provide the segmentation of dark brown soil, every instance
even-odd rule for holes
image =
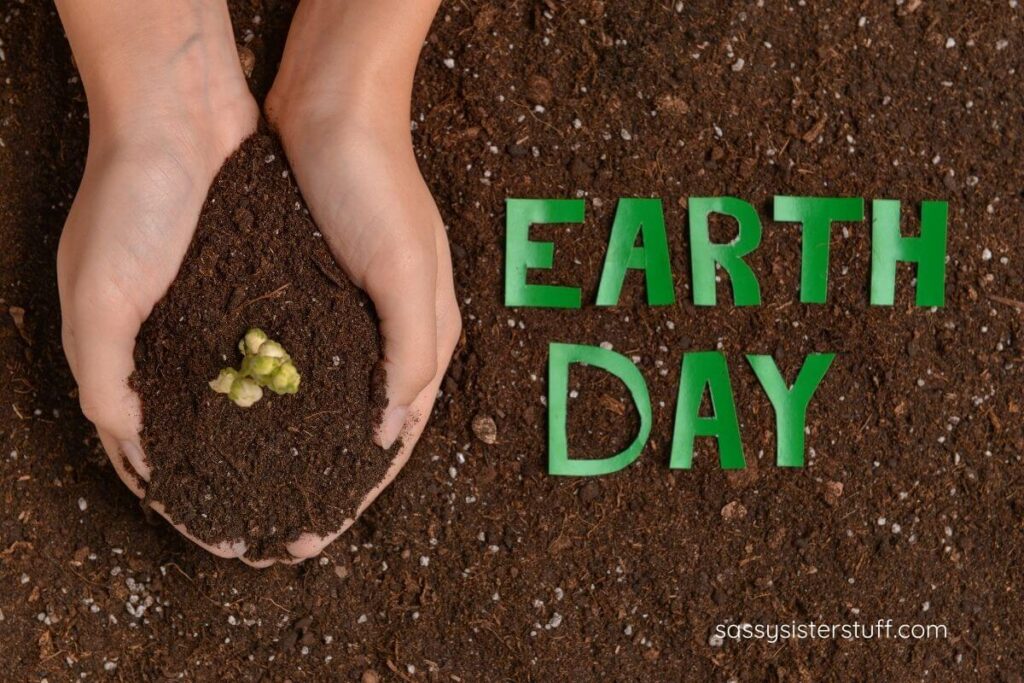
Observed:
[[[51,6],[0,1],[0,236],[0,299],[25,310],[22,336],[12,318],[1,326],[0,457],[0,665],[9,679],[359,680],[371,669],[385,681],[938,680],[1019,681],[1024,670],[1022,421],[1024,176],[1023,8],[1016,2],[723,2],[719,0],[583,2],[472,1],[445,3],[425,46],[413,105],[416,151],[449,230],[466,330],[431,421],[408,466],[368,512],[318,561],[260,572],[206,555],[160,521],[151,525],[115,476],[78,407],[61,349],[53,261],[61,224],[80,177],[87,136],[83,95]],[[937,311],[913,307],[909,271],[902,273],[895,308],[868,306],[869,224],[834,230],[829,304],[799,304],[799,228],[765,221],[765,241],[753,260],[766,303],[756,309],[696,309],[689,301],[685,197],[724,194],[752,200],[762,212],[774,194],[899,198],[908,217],[923,198],[951,202],[947,306]],[[545,371],[549,341],[602,343],[639,358],[655,408],[651,442],[632,468],[602,479],[557,478],[546,475]],[[536,232],[557,238],[556,272],[545,276],[586,288],[582,311],[507,310],[502,303],[505,197],[572,197],[587,197],[587,224]],[[680,356],[686,351],[720,348],[728,355],[749,468],[719,471],[713,444],[700,441],[691,472],[667,469]],[[617,197],[640,195],[665,199],[679,305],[651,310],[635,273],[614,311],[592,306]],[[808,467],[784,471],[773,466],[774,416],[741,354],[771,352],[789,375],[811,351],[839,353],[808,413]],[[896,623],[946,624],[948,637],[932,639],[713,641],[715,625],[727,623],[871,623],[891,617]],[[237,36],[256,56],[253,91],[266,93],[287,27],[290,4],[273,0],[232,1]],[[625,400],[617,384],[584,372],[571,377],[581,407],[570,435],[593,456],[631,422],[601,396]],[[494,419],[498,440],[489,446],[470,427],[479,415]]]
[[[369,299],[348,280],[333,258],[302,200],[275,136],[262,131],[246,140],[218,173],[200,216],[197,231],[176,280],[142,327],[137,342],[132,383],[143,403],[142,445],[153,471],[146,498],[162,502],[172,520],[185,525],[195,537],[210,543],[245,541],[249,557],[288,556],[284,546],[305,531],[322,535],[337,531],[386,471],[391,456],[371,441],[386,400],[378,370],[381,353],[377,324]],[[285,347],[302,376],[299,393],[280,397],[266,389],[261,401],[244,410],[206,386],[222,367],[240,365],[239,341],[249,327],[258,327]]]

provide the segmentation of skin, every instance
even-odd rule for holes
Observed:
[[[242,74],[224,0],[167,3],[162,0],[111,0],[101,3],[56,0],[90,103],[90,140],[85,172],[62,235],[57,257],[64,349],[77,382],[83,414],[94,423],[112,463],[124,483],[140,498],[151,471],[139,444],[140,400],[127,386],[138,329],[176,276],[194,232],[206,193],[221,164],[255,128],[259,111]],[[409,125],[411,94],[416,61],[439,0],[303,0],[293,20],[278,76],[264,106],[267,118],[280,134],[301,191],[340,266],[373,300],[381,322],[389,403],[376,439],[386,448],[401,434],[404,444],[382,482],[369,493],[357,512],[361,514],[404,467],[423,429],[461,331],[447,238],[440,215],[415,162]],[[288,563],[315,556],[354,522],[348,519],[340,530],[324,538],[306,533],[288,547]],[[266,567],[275,560],[249,561],[244,543],[206,545],[177,524],[176,529],[212,554]]]

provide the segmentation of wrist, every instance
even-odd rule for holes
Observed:
[[[360,130],[370,134],[376,133],[392,137],[395,143],[407,138],[411,145],[410,122],[410,97],[403,89],[391,87],[350,67],[330,73],[306,74],[296,80],[283,79],[279,76],[267,97],[265,104],[266,117],[284,138],[303,131],[346,130]]]
[[[247,90],[243,93],[222,91],[211,97],[182,82],[174,86],[165,82],[158,91],[146,93],[137,91],[131,92],[122,84],[89,93],[90,131],[90,150],[100,153],[118,152],[172,155],[191,167],[201,169],[212,177],[226,158],[235,150],[242,140],[256,130],[258,107]]]
[[[90,112],[90,145],[157,149],[160,143],[172,146],[191,145],[211,157],[230,153],[240,134],[253,130],[258,112],[242,73],[225,3],[82,3],[71,0],[56,1],[85,88]]]
[[[278,73],[266,104],[267,118],[277,126],[287,129],[291,122],[332,120],[371,130],[385,130],[392,134],[409,133],[410,105],[414,74],[422,45],[439,0],[355,0],[343,2],[304,0],[295,13]]]

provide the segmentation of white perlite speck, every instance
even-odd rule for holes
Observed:
[[[80,511],[86,511],[88,507],[88,503],[84,497],[81,497],[77,500]]]

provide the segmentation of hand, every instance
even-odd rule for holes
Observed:
[[[267,118],[278,131],[302,194],[334,255],[349,277],[372,298],[381,323],[388,404],[376,439],[386,448],[400,437],[403,444],[382,482],[369,493],[356,512],[359,516],[403,468],[429,416],[450,359],[462,331],[454,289],[450,253],[442,219],[416,164],[409,125],[409,91],[419,46],[437,4],[419,1],[388,8],[392,0],[385,0],[368,10],[355,11],[352,3],[301,3],[293,21],[281,68],[265,107]],[[298,559],[317,555],[352,524],[351,518],[336,532],[325,537],[305,533],[287,548]],[[398,58],[392,73],[386,73],[391,65],[375,59],[375,48],[361,44],[358,36],[378,36],[388,34],[398,43]],[[388,26],[373,26],[377,9]],[[415,24],[403,35],[403,21]]]
[[[226,9],[213,3],[188,10],[148,0],[133,0],[131,7],[107,3],[86,8],[79,2],[58,3],[90,100],[90,140],[85,172],[60,240],[57,269],[63,321],[63,346],[78,386],[82,411],[95,425],[112,464],[125,484],[141,498],[150,473],[139,444],[141,417],[139,399],[126,383],[134,368],[133,353],[138,329],[175,277],[192,238],[207,192],[222,163],[255,128],[258,111],[241,74]],[[183,526],[175,525],[180,532],[215,555],[232,557],[244,555],[244,544],[207,545],[191,536]],[[119,41],[112,46],[103,36],[113,30]],[[162,506],[154,501],[152,508],[164,515]]]

